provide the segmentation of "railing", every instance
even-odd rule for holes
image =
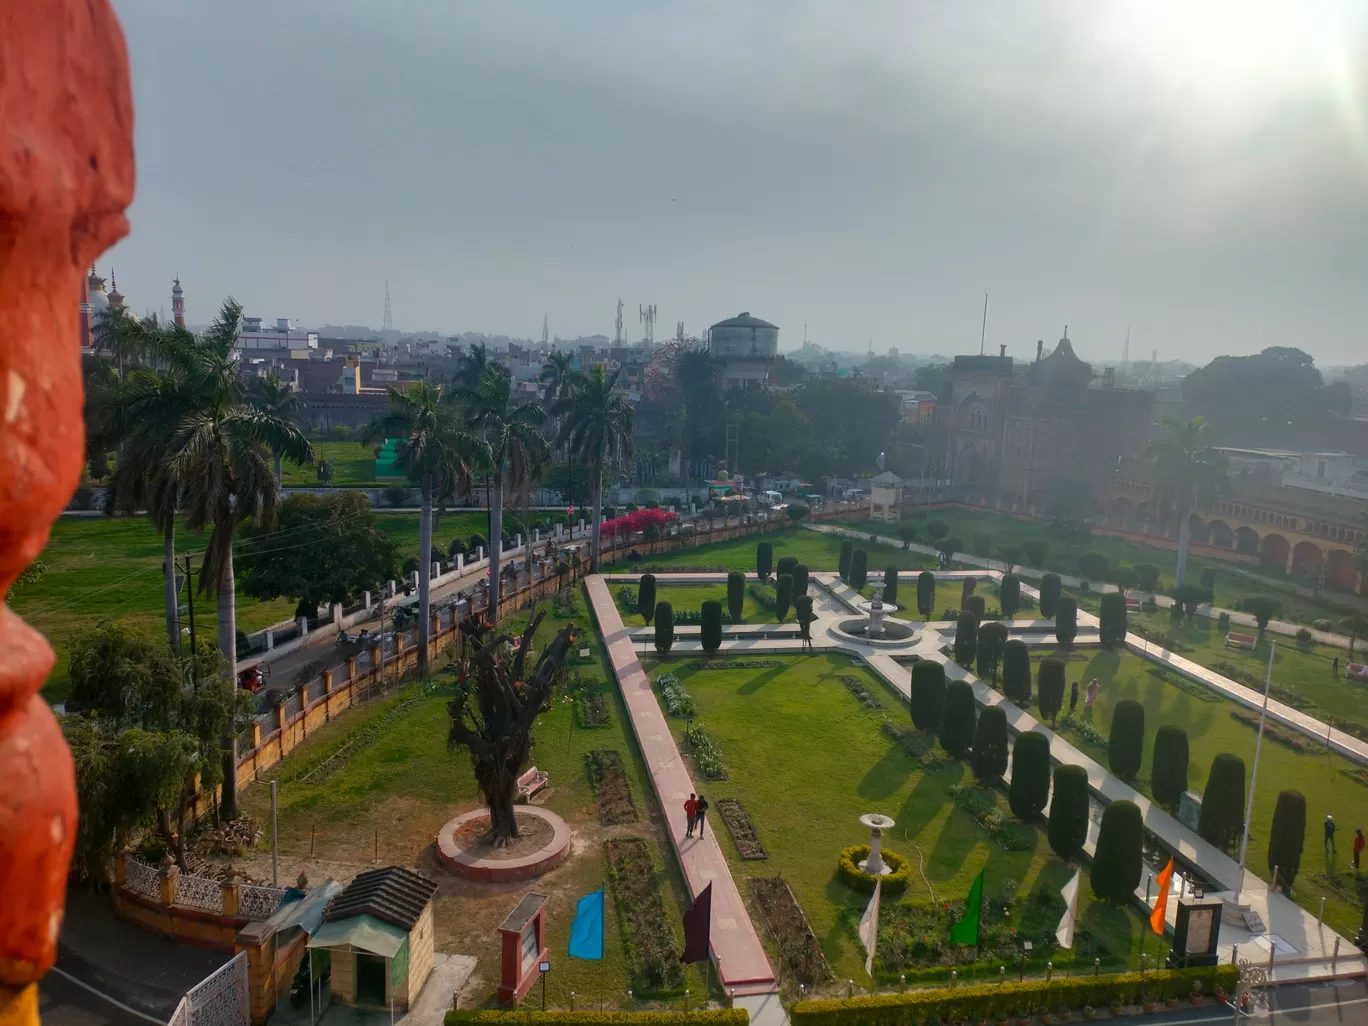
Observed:
[[[188,1018],[189,1026],[248,1026],[250,1015],[250,997],[247,952],[239,952],[234,958],[189,991],[183,1003],[188,1005],[189,1013]]]
[[[124,884],[127,889],[140,896],[154,900],[158,900],[161,894],[158,870],[154,867],[135,859],[131,854],[124,855],[125,876]]]
[[[217,880],[185,874],[177,877],[175,893],[176,904],[214,913],[223,913],[223,885]]]
[[[286,892],[283,888],[255,885],[242,885],[239,892],[239,915],[252,920],[266,920],[277,910]]]

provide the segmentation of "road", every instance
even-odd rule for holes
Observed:
[[[51,971],[39,982],[39,1011],[43,1026],[146,1026],[164,1021],[135,1011],[69,980],[57,971]]]
[[[1267,1007],[1259,1009],[1252,1016],[1240,1018],[1239,1022],[1267,1026],[1359,1026],[1368,1022],[1368,983],[1360,979],[1333,983],[1284,985],[1267,991]],[[1205,1026],[1217,1023],[1236,1023],[1232,1007],[1212,1003],[1199,1008],[1188,1007],[1136,1016],[1130,1020],[1140,1026]]]

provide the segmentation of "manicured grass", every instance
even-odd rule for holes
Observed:
[[[767,861],[741,861],[719,815],[710,815],[709,829],[717,832],[745,894],[743,877],[783,875],[799,899],[838,979],[862,979],[863,954],[855,930],[869,897],[841,883],[836,873],[837,855],[844,846],[868,842],[868,831],[857,822],[861,813],[882,812],[898,820],[884,844],[917,863],[919,847],[937,902],[963,901],[973,877],[986,866],[987,894],[997,893],[1009,882],[1022,897],[1031,892],[1045,874],[1068,879],[1041,832],[1034,831],[1034,848],[1023,852],[1005,852],[972,817],[950,802],[949,787],[973,779],[966,767],[954,763],[949,770],[926,771],[879,727],[884,716],[905,724],[907,715],[902,699],[871,673],[842,655],[785,658],[780,669],[692,670],[687,658],[655,663],[647,669],[653,677],[666,670],[678,674],[697,705],[698,717],[718,745],[729,780],[707,784],[694,774],[716,811],[718,798],[740,798],[770,856]],[[1139,946],[1140,922],[1133,914],[1088,903],[1082,922],[1121,959]],[[883,702],[883,710],[867,710],[837,678],[852,675]],[[932,898],[916,872],[903,900],[925,902]],[[678,736],[685,721],[671,721]]]
[[[334,476],[326,486],[339,487],[376,486],[374,447],[363,446],[357,442],[311,440],[311,444],[316,454],[316,462],[300,466],[287,462],[282,467],[283,484],[287,486],[324,487],[317,477],[317,463],[325,459],[332,459]]]
[[[1326,895],[1326,922],[1347,937],[1358,931],[1361,905],[1353,893],[1350,851],[1353,828],[1368,821],[1368,774],[1361,775],[1354,764],[1317,746],[1302,754],[1267,736],[1262,750],[1246,867],[1267,881],[1272,877],[1267,861],[1268,832],[1278,792],[1285,789],[1298,790],[1307,798],[1307,835],[1301,871],[1293,895],[1308,911],[1317,911],[1320,894]],[[1134,787],[1149,796],[1153,737],[1159,725],[1170,724],[1186,729],[1192,756],[1188,770],[1190,788],[1202,791],[1213,757],[1220,752],[1235,752],[1251,768],[1256,732],[1230,715],[1237,705],[1193,684],[1197,695],[1169,681],[1167,672],[1133,653],[1090,648],[1072,652],[1067,679],[1080,681],[1080,689],[1095,676],[1103,685],[1091,718],[1095,730],[1107,735],[1116,703],[1124,699],[1138,700],[1145,708],[1144,760]],[[1323,853],[1320,824],[1328,813],[1340,824],[1338,857]],[[1108,764],[1104,746],[1090,744],[1061,719],[1060,731],[1076,746],[1104,765]],[[1036,663],[1048,653],[1038,652],[1032,656]],[[1078,717],[1083,718],[1083,704],[1080,699]]]
[[[382,864],[400,862],[449,881],[430,854],[431,842],[442,822],[481,803],[467,752],[447,749],[449,684],[425,694],[412,684],[388,703],[418,698],[399,718],[387,721],[380,736],[324,780],[301,783],[291,779],[292,769],[337,748],[380,709],[362,708],[344,715],[312,737],[280,767],[279,812],[282,855],[303,856],[316,844],[319,858],[351,864],[357,872],[372,860],[377,830]],[[683,942],[679,916],[688,905],[683,882],[651,824],[655,802],[616,687],[604,690],[610,711],[609,725],[590,729],[575,723],[572,704],[560,695],[537,720],[532,761],[550,776],[545,806],[565,818],[576,834],[567,864],[538,879],[535,888],[549,894],[548,940],[556,970],[547,981],[549,1006],[568,1007],[570,991],[575,991],[581,1008],[604,999],[606,1009],[627,1008],[626,992],[631,986],[616,909],[609,899],[603,962],[588,962],[564,958],[576,899],[604,885],[606,864],[600,846],[606,836],[639,835],[649,840],[677,941]],[[462,994],[462,1006],[492,1004],[498,980],[499,948],[497,926],[525,890],[461,885],[446,887],[437,900],[437,950],[476,955],[482,967],[476,987]],[[641,821],[609,829],[601,827],[586,770],[586,755],[597,748],[620,752]],[[242,808],[258,822],[269,822],[269,785],[264,780],[245,791]],[[592,663],[573,667],[585,675],[606,675],[596,638],[587,641],[596,654]],[[537,635],[538,648],[566,622],[549,614]],[[689,968],[686,985],[698,997],[708,985],[695,966]],[[501,629],[518,634],[527,621],[524,616],[506,620]],[[435,679],[448,682],[451,674],[441,670]]]
[[[756,548],[759,541],[769,541],[773,546],[775,563],[783,556],[792,556],[812,570],[834,571],[838,569],[841,537],[799,528],[704,545],[675,552],[646,555],[641,564],[620,563],[610,568],[610,572],[639,573],[641,566],[658,567],[713,567],[755,573]],[[855,544],[868,550],[871,568],[893,565],[906,569],[924,569],[929,558],[922,554],[882,545],[869,545],[867,538]]]
[[[657,584],[657,602],[670,601],[675,612],[700,610],[703,602],[709,600],[718,600],[726,612],[727,606],[727,589],[724,583],[713,585],[685,586]],[[774,612],[761,606],[750,593],[749,589],[756,582],[748,582],[744,599],[742,624],[777,623]],[[625,621],[635,626],[643,623],[639,613],[627,614],[618,592],[620,586],[612,589],[614,600],[623,616]],[[793,614],[791,606],[787,621],[793,622]],[[637,590],[636,585],[630,585],[631,590],[634,596]]]

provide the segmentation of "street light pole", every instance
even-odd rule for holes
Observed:
[[[1244,815],[1243,835],[1241,845],[1239,863],[1239,873],[1233,903],[1238,906],[1242,891],[1245,872],[1245,864],[1250,831],[1250,821],[1254,796],[1271,686],[1271,676],[1276,646],[1276,642],[1270,639],[1270,646],[1263,700],[1259,721],[1254,757]],[[1276,878],[1272,886],[1276,887]]]

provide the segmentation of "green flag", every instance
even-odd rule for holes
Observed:
[[[972,883],[966,902],[966,910],[964,916],[953,925],[950,932],[951,943],[974,946],[979,945],[979,928],[984,872],[981,870]]]

